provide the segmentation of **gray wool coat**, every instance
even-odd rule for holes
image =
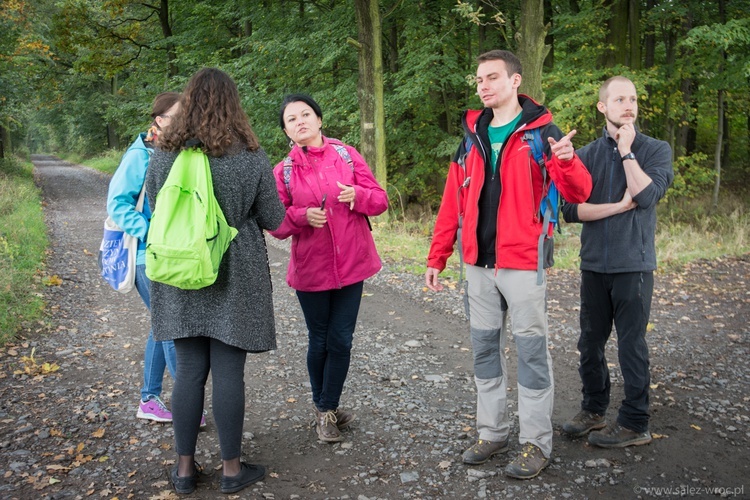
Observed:
[[[271,280],[263,229],[272,230],[277,228],[284,219],[285,209],[279,198],[271,166],[263,149],[251,152],[238,147],[221,157],[209,157],[215,196],[229,224],[240,230],[222,259],[217,280],[213,285],[197,290],[184,290],[157,282],[151,284],[151,316],[154,340],[160,341],[202,336],[209,337],[250,352],[260,352],[276,349],[276,341]],[[156,150],[152,156],[146,176],[146,190],[152,211],[159,192],[178,153]]]

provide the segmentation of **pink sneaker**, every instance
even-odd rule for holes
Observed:
[[[153,396],[148,401],[140,403],[137,414],[137,418],[155,421],[158,422],[172,422],[172,414],[163,402],[159,397]]]
[[[200,424],[200,428],[206,427],[207,423],[206,422],[207,410],[203,410],[201,419]]]

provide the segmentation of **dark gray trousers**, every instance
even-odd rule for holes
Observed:
[[[177,362],[177,371],[172,396],[172,408],[176,450],[179,455],[194,455],[204,403],[206,380],[211,372],[213,393],[212,399],[213,416],[218,432],[222,460],[229,460],[240,457],[245,407],[245,395],[244,370],[247,352],[214,339],[203,337],[194,337],[174,340]]]

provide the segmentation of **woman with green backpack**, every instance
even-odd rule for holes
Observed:
[[[266,473],[263,466],[240,462],[245,406],[244,370],[247,353],[265,352],[276,348],[274,316],[267,312],[273,310],[271,280],[263,231],[276,229],[283,220],[284,210],[277,193],[270,163],[250,126],[248,118],[241,106],[236,85],[229,75],[215,68],[204,68],[192,76],[183,93],[180,110],[152,158],[147,174],[146,187],[151,208],[158,206],[158,196],[180,151],[197,146],[208,158],[214,195],[229,225],[239,231],[222,257],[216,282],[200,289],[185,289],[154,281],[152,288],[152,323],[156,340],[174,340],[177,359],[177,371],[172,400],[175,446],[178,458],[170,476],[176,491],[183,494],[195,491],[200,469],[194,460],[207,378],[211,374],[213,385],[212,413],[218,431],[223,470],[220,486],[222,493],[233,493],[263,479]]]

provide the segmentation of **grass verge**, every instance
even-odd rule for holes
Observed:
[[[75,153],[61,153],[60,156],[62,159],[71,163],[79,164],[87,166],[106,173],[113,174],[119,165],[121,159],[125,151],[121,150],[110,149],[96,156],[88,158],[85,158]]]
[[[44,267],[44,258],[48,243],[46,227],[41,207],[39,190],[34,184],[31,164],[22,162],[16,158],[0,159],[0,346],[13,339],[22,326],[41,317],[44,306],[40,291],[42,284],[42,271]]]
[[[707,215],[696,207],[707,207],[710,203],[706,200],[691,200],[679,207],[660,207],[656,235],[657,259],[660,269],[668,270],[679,268],[692,261],[750,254],[750,213],[747,202],[736,197],[728,196],[720,209],[711,215]],[[424,274],[435,218],[411,222],[379,222],[374,224],[373,232],[379,253],[386,263],[396,272]],[[580,263],[579,257],[581,225],[562,223],[560,233],[555,234],[555,268],[577,270]],[[450,281],[457,280],[459,273],[459,259],[455,250],[440,278]]]

